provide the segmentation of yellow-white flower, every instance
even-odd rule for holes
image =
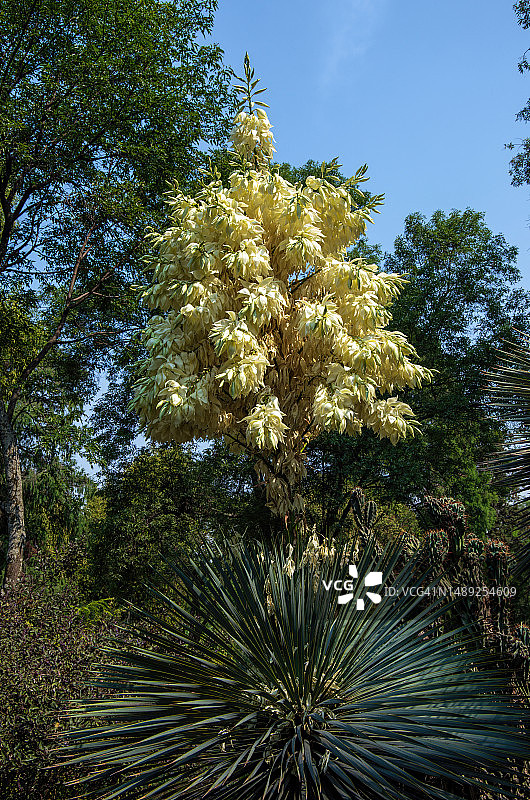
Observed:
[[[380,438],[389,438],[392,444],[396,444],[399,440],[408,434],[413,436],[419,427],[410,420],[414,415],[412,410],[408,404],[399,401],[397,397],[391,397],[373,403],[366,416],[366,424],[376,432]]]
[[[298,314],[297,327],[302,336],[311,336],[315,334],[322,336],[322,337],[330,335],[339,336],[343,326],[343,321],[340,315],[336,311],[337,305],[330,296],[326,296],[321,302],[302,300],[298,301]]]
[[[278,319],[288,304],[283,293],[285,289],[284,285],[274,278],[270,277],[263,279],[259,278],[253,283],[242,289],[238,293],[243,301],[240,314],[259,329],[268,324],[272,318]]]
[[[264,378],[265,370],[270,364],[265,355],[261,352],[257,352],[241,358],[234,358],[224,364],[224,369],[218,372],[216,378],[221,388],[224,384],[228,384],[228,390],[230,395],[233,399],[246,396],[253,392],[257,391],[264,386]]]
[[[360,432],[362,425],[356,414],[355,403],[355,396],[349,388],[339,388],[332,390],[324,386],[320,386],[316,389],[313,405],[313,413],[316,424],[322,429],[333,430],[354,435]]]
[[[245,320],[238,317],[233,311],[229,311],[227,317],[214,323],[211,329],[209,336],[214,346],[215,352],[218,356],[226,356],[231,359],[237,356],[241,357],[251,352],[259,350],[259,344],[255,336],[249,329]]]
[[[266,113],[263,109],[257,109],[255,114],[248,114],[245,112],[241,112],[236,116],[233,129],[230,137],[235,151],[242,151],[248,159],[257,151],[261,153],[267,158],[271,158],[275,149],[272,144],[274,140],[271,129],[271,126]]]
[[[284,441],[284,433],[288,427],[282,422],[282,418],[286,415],[280,409],[278,398],[274,395],[270,395],[265,402],[257,404],[249,415],[243,418],[242,422],[247,422],[246,433],[246,440],[251,447],[264,450],[273,450],[277,448],[279,443]]]
[[[253,239],[243,239],[239,244],[237,249],[231,250],[223,256],[223,260],[226,266],[231,272],[234,278],[250,279],[268,275],[270,272],[270,264],[269,253],[263,244]]]

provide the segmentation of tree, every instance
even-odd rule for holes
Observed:
[[[0,295],[3,314],[21,304],[23,311],[10,320],[10,333],[0,358],[9,375],[0,395],[0,436],[4,460],[9,540],[5,586],[12,586],[20,573],[25,535],[19,441],[26,412],[45,420],[54,400],[43,381],[53,360],[58,394],[64,382],[77,385],[78,408],[93,390],[95,373],[109,364],[110,355],[131,328],[142,326],[128,286],[138,276],[146,224],[154,224],[163,213],[160,197],[170,176],[191,187],[204,160],[203,141],[217,143],[224,134],[223,109],[229,101],[227,72],[223,69],[219,47],[198,45],[198,37],[211,29],[215,0],[123,2],[119,0],[25,0],[18,2],[7,1],[0,8],[0,216],[0,270],[4,281]],[[10,337],[17,341],[15,364]]]
[[[119,597],[135,603],[146,598],[145,583],[149,575],[149,566],[158,562],[160,554],[177,563],[185,564],[200,550],[206,535],[217,537],[219,531],[228,528],[228,510],[237,506],[241,499],[219,487],[219,470],[211,467],[187,447],[180,445],[164,445],[158,448],[143,448],[131,462],[125,461],[108,473],[105,485],[98,495],[104,511],[102,519],[98,519],[90,528],[88,536],[88,551],[94,597],[107,596]]]
[[[387,309],[400,290],[404,280],[345,255],[350,243],[364,233],[367,218],[381,200],[377,197],[356,209],[348,189],[366,180],[364,167],[345,185],[336,186],[332,179],[336,164],[294,186],[270,167],[273,152],[271,127],[264,109],[252,100],[256,83],[246,59],[244,85],[239,87],[247,102],[248,113],[240,109],[232,135],[234,170],[227,190],[215,173],[194,201],[180,192],[171,193],[172,227],[152,237],[158,253],[153,258],[154,276],[143,297],[155,313],[143,338],[150,356],[136,385],[135,405],[151,438],[161,441],[223,436],[228,442],[252,455],[272,509],[280,518],[302,510],[303,503],[297,488],[304,473],[304,450],[308,441],[322,429],[334,429],[357,435],[364,425],[393,442],[417,430],[410,407],[396,398],[381,396],[403,386],[416,386],[431,373],[412,361],[416,352],[401,333],[385,330],[390,317]]]
[[[324,516],[331,526],[348,496],[348,487],[359,485],[371,488],[382,500],[414,501],[423,494],[447,494],[465,502],[475,532],[483,534],[494,525],[498,495],[490,484],[488,475],[478,470],[478,464],[507,436],[501,420],[492,419],[483,403],[484,371],[492,367],[496,358],[496,348],[502,340],[513,338],[513,327],[527,329],[530,298],[528,293],[516,286],[521,277],[515,263],[517,252],[501,235],[496,235],[484,224],[484,214],[468,209],[464,211],[435,212],[429,220],[417,212],[407,217],[403,234],[396,239],[394,252],[385,257],[385,269],[405,274],[409,281],[392,306],[393,322],[421,352],[427,366],[436,371],[431,384],[420,392],[410,390],[403,398],[413,406],[422,425],[422,436],[405,442],[396,450],[365,435],[354,440],[334,434],[322,437],[307,448],[314,475],[311,488],[324,506]]]
[[[518,147],[519,151],[510,162],[510,174],[512,178],[512,184],[516,186],[530,183],[530,138],[524,138]],[[529,0],[519,0],[513,7],[519,24],[525,29],[530,28],[530,4]],[[525,106],[516,116],[516,120],[527,122],[530,118],[530,99]],[[518,69],[521,74],[530,69],[530,64],[527,58],[528,49],[523,55],[518,64]],[[515,145],[511,143],[507,145],[508,149],[514,149]]]

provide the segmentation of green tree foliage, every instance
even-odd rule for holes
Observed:
[[[105,487],[97,496],[103,513],[89,526],[88,541],[89,567],[93,597],[114,596],[137,602],[146,598],[145,582],[150,580],[152,566],[160,570],[160,555],[181,564],[186,562],[200,551],[206,538],[233,537],[238,532],[256,536],[259,511],[252,507],[252,494],[248,479],[255,477],[250,466],[244,459],[215,446],[201,455],[195,454],[189,446],[165,445],[157,448],[141,449],[132,460],[123,461],[107,472]]]
[[[57,400],[73,389],[78,410],[95,389],[96,370],[110,366],[113,352],[142,324],[129,286],[139,275],[145,229],[165,215],[161,199],[170,179],[191,188],[205,159],[204,142],[218,144],[225,132],[224,108],[229,104],[228,78],[218,46],[199,44],[200,37],[211,30],[215,0],[130,2],[93,0],[9,0],[0,7],[0,269],[3,281],[0,296],[0,315],[9,317],[9,333],[2,332],[0,360],[8,375],[0,388],[0,429],[6,476],[5,502],[10,536],[7,571],[10,584],[18,577],[25,538],[18,443],[25,434],[28,414],[34,419],[36,437],[43,421],[56,414],[69,418]],[[15,305],[21,313],[9,314]]]
[[[90,501],[96,489],[96,484],[75,462],[74,457],[41,452],[33,460],[33,464],[24,477],[25,507],[25,516],[28,528],[31,532],[31,542],[38,547],[42,546],[47,550],[54,549],[74,540],[83,538],[86,533],[89,517]]]
[[[56,347],[27,380],[27,402],[19,402],[11,422],[17,434],[17,447],[21,465],[24,505],[24,519],[29,539],[33,545],[53,547],[80,534],[84,526],[83,502],[93,489],[93,483],[78,467],[76,456],[81,455],[92,461],[99,455],[93,432],[83,415],[82,405],[95,387],[94,378],[83,365]],[[36,321],[37,301],[31,292],[20,292],[0,302],[0,348],[5,368],[0,377],[0,392],[5,396],[13,386],[13,381],[25,356],[31,351],[36,352],[42,343],[43,327]],[[6,487],[4,476],[0,472],[0,581],[3,575],[8,538],[6,506]]]
[[[154,451],[142,450],[131,463],[121,465],[108,476],[101,496],[104,518],[96,521],[91,527],[88,540],[90,569],[92,573],[94,596],[119,596],[135,602],[145,597],[145,583],[149,576],[149,567],[158,559],[161,552],[168,557],[180,561],[187,560],[192,552],[199,547],[204,532],[201,528],[201,518],[197,512],[201,501],[197,473],[192,455],[181,448],[168,448]]]
[[[530,183],[530,138],[525,138],[517,147],[518,151],[510,163],[510,174],[512,178],[512,184],[518,186]],[[519,24],[526,30],[530,27],[530,4],[529,0],[519,0],[513,7]],[[530,99],[523,109],[517,113],[516,119],[527,123],[530,119]],[[523,74],[530,69],[530,63],[527,57],[528,50],[526,50],[518,64],[519,73]],[[513,149],[517,146],[512,143],[506,145],[509,149]]]
[[[491,487],[488,475],[479,472],[477,465],[507,435],[502,423],[489,417],[482,403],[483,372],[495,362],[495,349],[501,339],[513,337],[512,327],[526,328],[530,303],[528,293],[516,286],[520,276],[515,264],[516,249],[508,245],[503,235],[494,235],[485,224],[483,213],[468,210],[447,213],[437,210],[430,220],[417,213],[406,217],[404,234],[396,239],[394,253],[386,255],[384,269],[407,274],[409,282],[393,306],[391,327],[402,330],[422,355],[422,364],[438,371],[431,385],[419,391],[409,391],[405,396],[417,411],[424,435],[393,447],[385,442],[372,441],[364,436],[353,438],[333,434],[322,436],[312,451],[315,481],[307,487],[319,497],[330,525],[346,499],[348,486],[359,485],[372,488],[381,499],[411,502],[423,494],[448,494],[465,502],[474,531],[483,534],[494,524],[497,494]]]

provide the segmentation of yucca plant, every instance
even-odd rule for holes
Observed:
[[[510,446],[491,456],[484,465],[493,473],[497,484],[522,496],[519,502],[519,517],[518,521],[523,533],[523,543],[516,555],[516,570],[520,572],[530,570],[530,510],[526,495],[530,487],[530,336],[518,331],[520,339],[518,343],[506,343],[505,349],[499,352],[499,358],[496,367],[486,375],[488,382],[486,389],[488,404],[492,411],[515,429]]]
[[[483,665],[481,657],[462,645],[459,632],[435,637],[434,624],[444,610],[438,601],[429,602],[401,591],[413,581],[414,562],[395,576],[400,552],[386,550],[376,562],[370,542],[356,565],[351,550],[335,553],[314,540],[302,555],[242,546],[226,552],[210,550],[208,556],[185,572],[174,565],[175,584],[170,591],[152,590],[160,605],[160,617],[137,611],[150,628],[142,645],[112,650],[116,663],[101,668],[98,684],[121,693],[115,699],[85,704],[84,717],[105,717],[105,723],[73,732],[65,745],[68,761],[93,767],[84,787],[91,797],[173,800],[401,800],[462,797],[466,786],[484,787],[494,798],[513,797],[508,759],[524,759],[529,751],[521,723],[521,711],[502,696],[504,677]],[[382,573],[367,581],[362,580],[371,570]],[[93,790],[93,779],[107,790]],[[335,583],[349,577],[352,585]]]

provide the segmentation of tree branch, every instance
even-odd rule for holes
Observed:
[[[18,384],[13,391],[7,409],[7,415],[11,421],[13,414],[17,402],[20,397],[24,383],[27,379],[43,360],[47,354],[58,341],[69,314],[73,306],[72,298],[73,292],[81,264],[88,251],[88,242],[98,224],[95,222],[90,227],[86,235],[80,250],[73,269],[65,305],[58,323],[52,335],[34,358],[27,365],[22,372],[18,381]]]

